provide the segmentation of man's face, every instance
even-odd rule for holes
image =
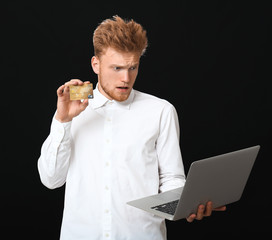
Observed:
[[[102,54],[99,58],[95,56],[92,59],[92,66],[94,71],[98,76],[98,88],[101,93],[109,99],[119,101],[125,101],[129,96],[136,79],[138,72],[140,58],[139,54],[132,52],[120,52],[115,50],[111,48],[108,48],[103,55]]]

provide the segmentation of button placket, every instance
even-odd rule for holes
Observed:
[[[108,104],[110,105],[106,107],[105,112],[106,113],[104,123],[104,151],[103,156],[104,154],[103,164],[104,186],[103,211],[103,233],[104,239],[110,239],[111,235],[111,225],[112,221],[111,210],[111,166],[112,144],[112,105]]]

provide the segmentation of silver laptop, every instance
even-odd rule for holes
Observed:
[[[212,201],[214,208],[226,205],[239,200],[241,197],[248,178],[260,148],[260,145],[236,151],[197,161],[193,162],[190,167],[184,187],[168,191],[128,202],[127,204],[141,209],[169,220],[177,220],[188,217],[191,214],[196,212],[199,205]]]

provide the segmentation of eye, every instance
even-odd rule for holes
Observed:
[[[136,70],[138,68],[135,66],[133,66],[128,69],[130,70]]]
[[[122,70],[120,69],[122,68],[117,66],[113,68],[116,72],[117,71]]]

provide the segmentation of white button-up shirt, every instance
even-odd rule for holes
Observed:
[[[89,100],[89,105],[81,114],[68,123],[60,123],[53,117],[50,134],[43,144],[38,162],[38,167],[42,183],[50,189],[59,187],[66,183],[64,209],[61,233],[61,240],[91,239],[134,240],[166,240],[165,220],[161,218],[126,204],[126,202],[160,192],[183,186],[185,181],[184,171],[179,144],[179,125],[175,108],[168,102],[159,98],[133,90],[125,102],[110,101],[95,88],[94,93],[94,99]]]

